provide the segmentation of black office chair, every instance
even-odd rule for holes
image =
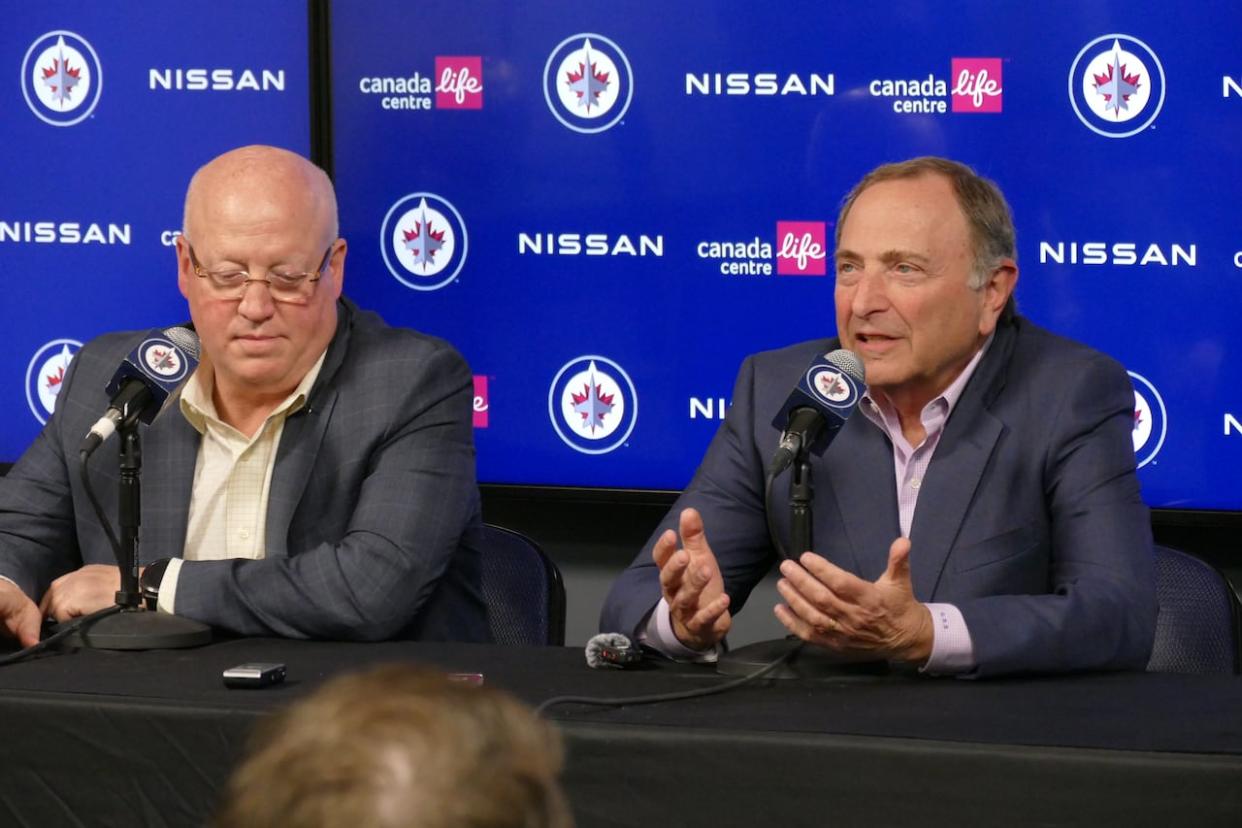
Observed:
[[[1239,608],[1237,597],[1222,574],[1201,559],[1168,547],[1156,546],[1156,583],[1159,608],[1154,646],[1147,668],[1151,672],[1237,674],[1239,666],[1238,637]]]
[[[484,541],[482,557],[482,588],[487,607],[489,628],[496,643],[514,645],[564,645],[566,600],[562,576],[556,565],[533,540],[518,532],[489,524],[484,526]]]

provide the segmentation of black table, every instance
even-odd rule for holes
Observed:
[[[1121,674],[976,682],[902,675],[865,680],[773,682],[702,699],[613,709],[566,705],[548,712],[564,732],[569,751],[565,782],[580,826],[775,825],[1242,825],[1242,677]],[[704,667],[661,663],[626,672],[588,670],[580,650],[413,643],[349,644],[252,639],[223,642],[192,651],[123,653],[82,650],[0,669],[0,825],[200,825],[209,812],[255,721],[342,670],[393,660],[420,662],[453,671],[474,672],[532,704],[566,693],[613,696],[708,687],[727,681]],[[263,690],[228,690],[220,681],[221,670],[244,661],[274,661],[289,665],[287,684]]]

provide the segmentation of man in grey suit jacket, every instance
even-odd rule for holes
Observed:
[[[441,340],[389,326],[341,297],[346,241],[337,237],[336,199],[325,173],[293,153],[269,147],[247,147],[221,155],[197,172],[187,192],[184,233],[177,241],[179,281],[203,349],[201,363],[174,403],[143,433],[142,582],[160,608],[239,634],[369,640],[402,637],[448,640],[487,640],[479,582],[480,510],[474,474],[471,373],[460,355]],[[0,611],[8,632],[27,646],[37,639],[41,616],[64,620],[109,606],[120,583],[115,558],[85,496],[77,471],[77,446],[109,402],[103,389],[120,361],[142,340],[142,332],[104,335],[83,348],[70,366],[53,418],[0,485]],[[116,466],[104,460],[107,445],[92,461],[89,474],[107,515],[115,514],[118,493]]]
[[[984,675],[1088,669],[1142,669],[1149,655],[1156,621],[1150,520],[1139,493],[1131,437],[1134,396],[1123,367],[1100,353],[1045,332],[1014,314],[1012,293],[1017,277],[1012,219],[997,187],[956,162],[926,158],[877,168],[850,192],[838,220],[835,294],[839,339],[810,342],[750,357],[742,367],[728,414],[695,477],[641,555],[614,585],[603,610],[601,628],[629,632],[671,656],[713,658],[737,610],[774,560],[764,506],[765,465],[781,435],[771,422],[813,357],[841,346],[855,352],[865,364],[869,393],[821,458],[814,458],[814,551],[790,550],[795,559],[781,562],[777,616],[794,635],[851,657],[902,660],[938,673]],[[776,531],[788,538],[787,471],[774,483]]]

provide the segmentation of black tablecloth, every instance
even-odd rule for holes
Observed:
[[[893,824],[1155,824],[1242,824],[1242,679],[1220,676],[1117,674],[975,682],[900,674],[865,680],[769,682],[706,698],[614,709],[568,704],[548,711],[566,735],[569,756],[565,780],[580,825]],[[347,644],[250,639],[221,642],[199,650],[134,653],[74,651],[0,669],[0,825],[201,825],[256,719],[312,689],[332,673],[384,661],[415,661],[451,671],[474,672],[532,704],[567,693],[616,697],[715,686],[728,680],[706,667],[659,662],[626,672],[587,669],[580,650],[413,643]],[[223,669],[245,661],[283,661],[289,666],[286,684],[262,690],[227,690],[219,679]]]

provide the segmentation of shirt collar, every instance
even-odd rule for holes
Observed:
[[[205,364],[200,364],[184,385],[179,396],[179,407],[184,417],[200,434],[205,433],[207,421],[220,422],[213,400],[214,372]],[[327,352],[326,347],[315,363],[292,392],[268,415],[268,420],[275,416],[291,414],[303,408],[324,363]]]

